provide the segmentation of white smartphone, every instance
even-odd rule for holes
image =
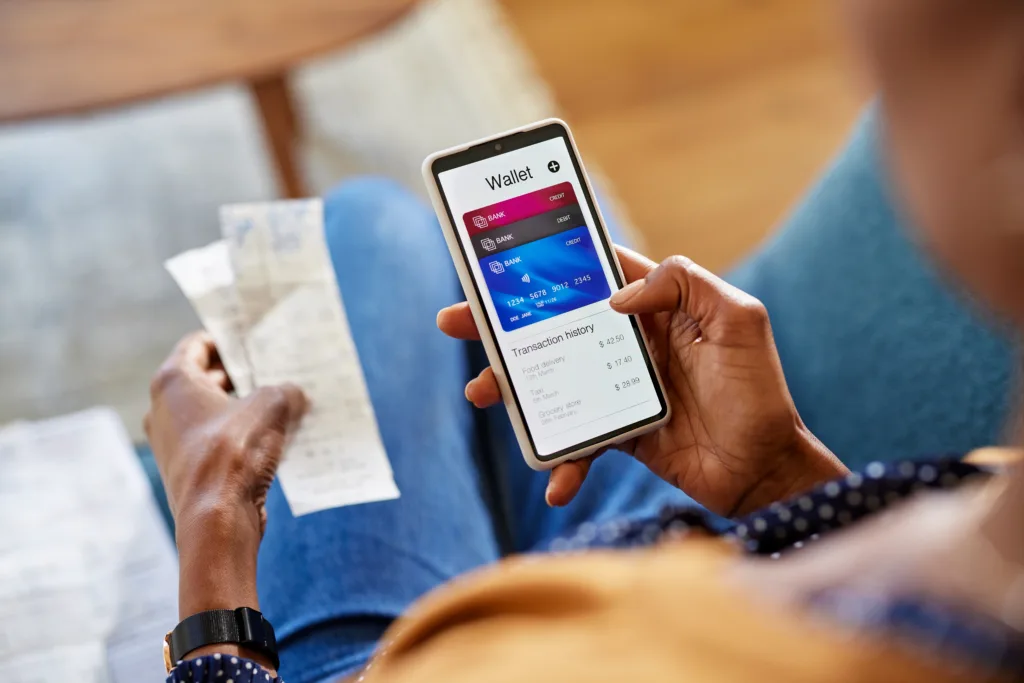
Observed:
[[[625,283],[622,271],[570,131],[563,121],[551,119],[433,154],[422,163],[424,178],[526,462],[541,471],[662,426],[671,411],[639,321],[611,310],[608,300]]]

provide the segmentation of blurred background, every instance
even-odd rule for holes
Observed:
[[[0,668],[13,683],[134,682],[163,679],[158,643],[177,617],[177,557],[158,504],[161,492],[152,460],[140,444],[150,376],[175,342],[199,322],[163,267],[166,258],[219,239],[218,206],[227,203],[322,194],[346,176],[383,174],[424,195],[419,167],[427,153],[553,115],[571,123],[608,215],[625,227],[635,245],[657,259],[679,252],[721,272],[762,241],[835,150],[864,102],[843,59],[837,27],[821,0],[243,0],[0,0],[0,523]]]
[[[0,339],[0,421],[50,416],[98,404],[113,405],[138,439],[150,373],[178,337],[198,323],[161,265],[165,258],[218,238],[217,207],[223,203],[323,192],[344,177],[365,172],[389,175],[422,193],[418,163],[430,151],[551,115],[563,116],[575,130],[585,160],[598,177],[614,212],[654,259],[681,252],[720,272],[761,241],[835,150],[865,99],[852,82],[830,5],[816,0],[442,0],[298,0],[294,3],[127,0],[1,0],[0,5]]]

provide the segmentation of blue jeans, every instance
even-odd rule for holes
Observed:
[[[545,475],[530,471],[522,460],[503,407],[478,412],[463,398],[463,386],[485,363],[480,345],[449,340],[435,328],[436,311],[464,298],[440,230],[430,208],[398,186],[382,179],[348,181],[326,199],[326,228],[333,261],[385,444],[402,497],[398,500],[332,510],[294,519],[277,485],[269,497],[269,524],[260,554],[259,583],[261,606],[278,631],[284,679],[296,683],[333,680],[362,666],[387,625],[419,596],[456,576],[512,552],[528,552],[579,523],[656,514],[665,504],[693,504],[688,498],[621,453],[610,453],[597,460],[578,498],[565,509],[549,509],[544,502]],[[967,450],[993,441],[1002,417],[1011,368],[1008,344],[981,324],[948,293],[906,239],[884,191],[869,117],[835,166],[773,241],[732,277],[733,282],[766,301],[793,396],[811,429],[848,462]]]
[[[534,551],[559,534],[586,521],[653,515],[666,504],[688,504],[691,500],[622,453],[607,453],[596,462],[580,495],[567,508],[549,509],[543,500],[548,475],[530,470],[523,460],[503,407],[478,412],[463,398],[464,384],[486,364],[480,345],[450,340],[437,330],[434,317],[440,308],[465,299],[433,211],[399,185],[380,179],[362,179],[346,182],[324,200],[328,244],[381,432],[402,497],[398,500],[341,508],[293,519],[279,486],[275,484],[268,501],[269,524],[260,553],[259,588],[262,609],[278,631],[284,679],[292,683],[332,680],[363,665],[387,625],[417,598],[455,576],[499,559],[504,553]]]

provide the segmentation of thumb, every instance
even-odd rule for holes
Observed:
[[[552,507],[561,507],[570,503],[579,491],[589,471],[591,465],[596,455],[578,460],[565,462],[555,467],[549,475],[549,483],[545,492],[545,499],[547,504]]]
[[[619,245],[615,245],[616,254],[627,283],[631,283],[644,278],[659,265],[645,256],[626,247]]]
[[[767,329],[767,314],[762,303],[683,256],[671,256],[648,273],[645,278],[632,283],[614,294],[610,300],[611,307],[618,312],[632,315],[679,311],[697,323],[704,338],[714,341],[716,337],[741,329],[749,331]]]
[[[249,436],[259,438],[260,433],[268,430],[277,432],[287,438],[298,426],[308,407],[308,401],[302,390],[294,384],[284,384],[279,386],[261,387],[245,400],[246,405],[242,409],[249,417]]]

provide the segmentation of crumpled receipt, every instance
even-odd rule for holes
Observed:
[[[223,241],[182,253],[165,264],[217,345],[223,363],[239,396],[244,396],[255,388],[290,382],[304,389],[311,406],[286,452],[277,475],[294,516],[337,507],[398,498],[399,494],[380,435],[356,348],[353,341],[324,236],[322,203],[318,199],[223,206],[220,213]]]

